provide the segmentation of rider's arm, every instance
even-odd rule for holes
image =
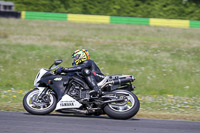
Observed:
[[[85,68],[89,68],[91,65],[91,61],[89,60],[87,60],[82,63],[82,64],[75,66],[67,68],[63,68],[63,70],[61,71],[65,72],[69,72],[80,71]]]

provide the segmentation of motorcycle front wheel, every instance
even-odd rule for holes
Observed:
[[[23,99],[23,105],[25,110],[30,113],[36,115],[45,115],[50,113],[55,109],[57,102],[57,101],[56,97],[53,94],[49,93],[51,94],[46,94],[45,97],[46,100],[44,101],[45,100],[40,100],[38,99],[39,91],[38,89],[33,89],[35,90],[32,90],[25,95]]]
[[[140,105],[139,101],[136,95],[129,91],[125,90],[115,90],[117,91],[112,91],[117,94],[118,97],[123,97],[124,99],[124,101],[122,102],[118,102],[110,103],[104,107],[104,112],[110,117],[116,119],[129,119],[137,114],[138,110],[139,112]]]

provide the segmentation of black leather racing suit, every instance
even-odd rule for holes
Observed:
[[[102,79],[102,77],[101,76],[97,76],[97,75],[101,75],[103,76],[102,72],[100,70],[96,64],[93,60],[88,59],[88,60],[85,61],[78,65],[72,66],[74,67],[67,68],[63,68],[63,70],[61,71],[68,72],[72,72],[79,71],[83,73],[81,74],[83,74],[86,81],[90,88],[97,92],[99,92],[100,91],[98,86],[97,83],[98,81],[99,83]]]

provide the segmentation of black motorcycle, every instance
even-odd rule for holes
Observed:
[[[62,113],[79,113],[89,115],[95,115],[97,116],[102,114],[106,114],[112,118],[117,119],[128,119],[136,115],[139,110],[140,104],[138,99],[136,95],[131,92],[135,87],[131,83],[136,79],[130,75],[115,75],[105,76],[101,77],[102,81],[97,84],[102,89],[102,95],[94,97],[91,93],[92,88],[89,88],[80,72],[72,72],[66,73],[56,74],[56,71],[52,71],[62,63],[62,60],[56,60],[50,67],[49,69],[42,68],[37,75],[34,82],[35,89],[32,90],[25,95],[23,101],[23,105],[26,111],[32,114],[41,115],[48,114],[55,110]]]

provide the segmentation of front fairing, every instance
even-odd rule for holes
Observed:
[[[60,100],[64,93],[66,89],[67,83],[68,85],[69,77],[60,75],[53,75],[51,76],[45,77],[43,78],[39,81],[40,85],[49,87],[50,88],[56,93],[59,100]]]
[[[41,86],[45,86],[51,88],[57,95],[58,100],[60,100],[64,94],[68,85],[69,80],[76,74],[73,71],[72,73],[68,73],[65,75],[52,75],[46,76],[44,75],[39,82]]]

